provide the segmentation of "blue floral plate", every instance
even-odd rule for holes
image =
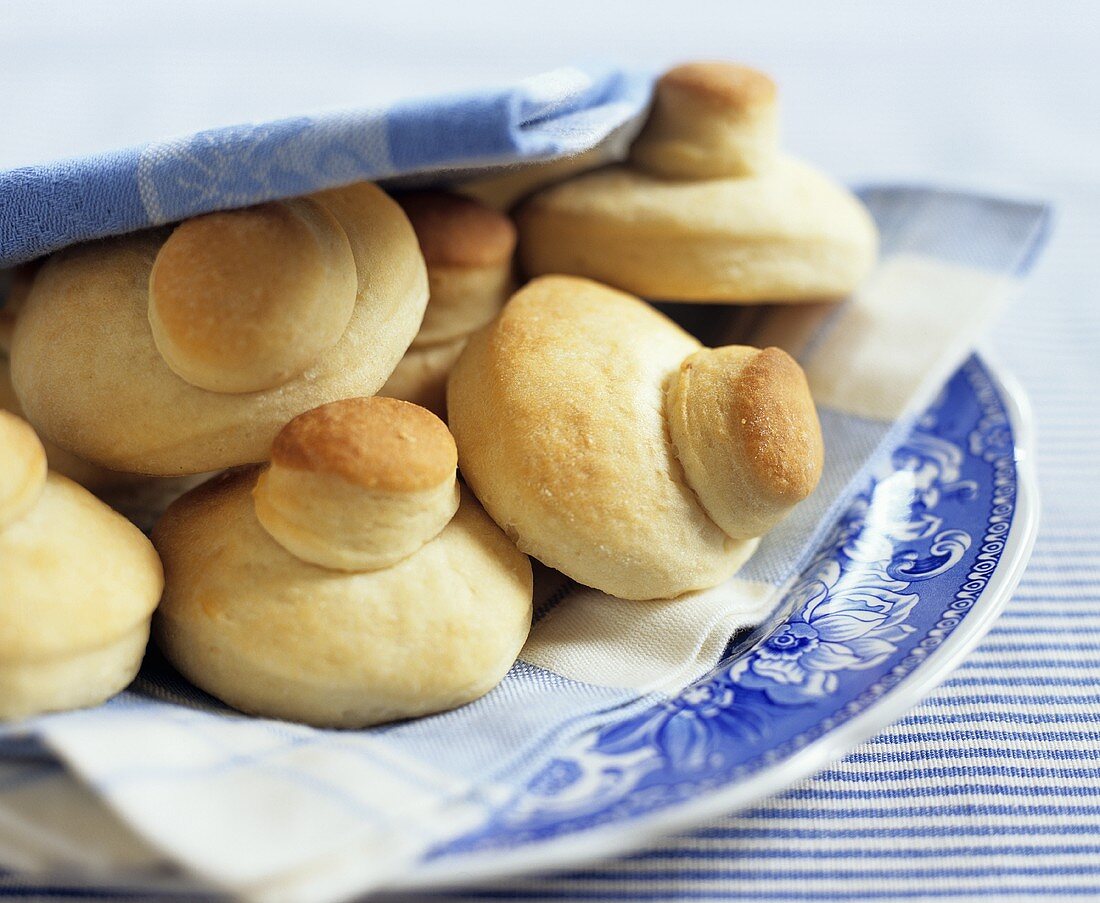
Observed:
[[[402,887],[434,885],[565,866],[635,848],[652,837],[685,828],[752,803],[816,771],[902,715],[945,678],[988,629],[1008,601],[1028,559],[1037,529],[1038,497],[1030,460],[1030,428],[1022,394],[980,358],[972,357],[956,373],[889,460],[879,467],[823,542],[769,621],[731,643],[719,666],[674,697],[584,733],[505,800],[476,829],[436,847],[418,873],[400,881]]]

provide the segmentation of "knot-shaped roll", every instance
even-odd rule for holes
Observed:
[[[446,377],[470,335],[497,315],[513,288],[513,257],[516,240],[515,227],[509,217],[472,199],[441,191],[415,191],[396,196],[415,230],[428,269],[429,301],[418,335],[380,393],[419,404],[440,415],[444,414]]]
[[[642,131],[631,147],[630,158],[635,165],[656,175],[672,179],[705,179],[748,176],[763,171],[774,162],[778,149],[777,87],[766,74],[745,66],[720,62],[698,62],[681,65],[666,72],[656,84],[652,108]]]
[[[44,448],[49,469],[74,481],[106,501],[111,506],[145,528],[149,527],[170,501],[202,480],[200,475],[170,478],[156,477],[112,471],[86,461],[48,441],[39,440]],[[0,411],[7,411],[23,419],[25,415],[12,384],[9,355],[11,334],[17,319],[16,314],[29,289],[32,272],[21,267],[15,273],[6,302],[0,310]]]
[[[665,414],[674,452],[684,471],[685,478],[709,516],[728,535],[736,539],[756,538],[771,530],[798,503],[813,491],[821,474],[824,453],[819,424],[804,372],[786,352],[776,348],[759,349],[745,346],[730,346],[699,350],[685,358],[669,382],[665,400]]]
[[[676,67],[659,80],[650,117],[631,150],[629,162],[586,173],[536,193],[518,211],[520,261],[529,276],[556,273],[590,277],[651,299],[726,303],[811,301],[839,298],[853,290],[870,270],[877,251],[877,232],[869,213],[852,194],[815,169],[777,151],[775,84],[764,74],[733,64],[701,63]]]
[[[561,276],[537,278],[514,295],[495,322],[474,336],[452,372],[448,386],[448,410],[463,475],[483,505],[522,550],[584,584],[629,599],[669,598],[718,584],[736,572],[755,548],[756,539],[814,489],[822,467],[822,442],[815,410],[799,366],[781,351],[734,347],[709,350],[663,315],[636,298],[588,280]]]
[[[11,358],[14,387],[30,422],[46,438],[86,460],[117,471],[162,475],[194,474],[264,460],[277,431],[297,414],[332,400],[373,394],[381,387],[416,334],[427,300],[427,274],[412,228],[398,205],[373,184],[360,183],[294,200],[199,217],[168,230],[155,230],[72,247],[52,256],[39,271],[16,325]]]
[[[532,613],[531,565],[468,493],[456,486],[454,443],[442,422],[423,409],[391,398],[361,398],[334,403],[300,416],[278,435],[268,469],[246,468],[218,477],[174,502],[154,530],[153,539],[165,562],[166,588],[155,624],[160,645],[176,667],[196,685],[242,711],[325,726],[357,727],[445,710],[476,699],[497,684],[511,666],[529,631]]]
[[[156,255],[149,283],[149,319],[154,342],[170,369],[190,384],[215,392],[247,393],[273,388],[300,374],[344,334],[355,305],[358,283],[355,260],[346,233],[334,215],[315,199],[301,198],[269,203],[250,208],[195,217],[178,225]]]
[[[148,539],[135,527],[74,482],[46,469],[46,453],[27,423],[7,412],[0,410],[0,718],[5,719],[96,704],[122,690],[136,675],[146,647],[151,614],[159,599],[163,583],[161,564]]]
[[[435,415],[411,403],[384,397],[337,401],[298,416],[280,432],[273,444],[270,467],[259,477],[254,493],[257,519],[277,542],[300,559],[326,567],[351,571],[385,568],[412,554],[441,531],[452,518],[460,502],[456,476],[457,452],[451,433]]]

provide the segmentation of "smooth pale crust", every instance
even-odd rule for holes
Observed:
[[[266,531],[284,548],[302,560],[323,567],[348,571],[367,571],[391,566],[412,554],[439,533],[452,518],[459,504],[459,490],[453,469],[449,481],[417,491],[387,492],[370,489],[322,474],[273,466],[261,473],[254,491],[255,514]]]
[[[300,376],[275,389],[244,395],[212,393],[188,384],[170,370],[154,345],[147,317],[147,288],[152,264],[164,240],[163,230],[77,246],[53,256],[40,271],[17,325],[12,356],[13,382],[29,419],[42,435],[81,457],[114,470],[161,475],[199,473],[266,459],[276,432],[296,415],[331,400],[372,394],[384,384],[416,333],[427,301],[427,272],[412,229],[400,208],[375,185],[360,183],[314,195],[340,221],[355,255],[359,284],[356,305],[344,336]]]
[[[815,489],[823,467],[823,446],[820,427],[804,373],[789,355],[775,347],[761,350],[744,346],[700,350],[686,359],[669,385],[666,406],[670,435],[688,481],[712,519],[731,537],[742,539],[759,536],[772,528],[798,503]]]
[[[419,347],[414,344],[406,353],[378,394],[384,396],[402,399],[426,408],[441,418],[445,418],[447,377],[467,343],[467,338],[463,338],[442,344]]]
[[[438,417],[417,405],[391,398],[371,397],[346,399],[321,406],[298,416],[281,430],[272,446],[271,459],[273,466],[325,474],[364,488],[385,492],[413,492],[435,487],[453,480],[457,463],[457,452],[453,437]]]
[[[49,469],[69,478],[95,494],[110,506],[144,529],[149,529],[171,501],[210,475],[196,475],[172,478],[163,478],[112,471],[86,461],[47,441],[42,442]],[[11,383],[9,362],[4,354],[0,352],[0,410],[9,411],[22,419],[24,415]]]
[[[345,331],[356,302],[356,265],[348,239],[337,219],[316,200],[301,198],[193,217],[177,226],[157,253],[149,284],[149,319],[155,343],[171,370],[193,385],[216,392],[252,392],[276,387],[304,371],[323,351],[334,345]]]
[[[98,704],[122,690],[137,675],[148,638],[150,618],[164,588],[161,564],[149,540],[134,526],[69,479],[50,472],[35,504],[20,518],[0,530],[0,720]]]
[[[40,441],[28,423],[8,411],[0,410],[0,530],[26,514],[37,502],[46,480],[47,470],[46,454]]]
[[[410,219],[428,266],[482,267],[502,265],[510,261],[515,249],[516,233],[514,225],[507,215],[468,197],[441,191],[417,191],[397,195],[396,199]]]
[[[462,339],[486,324],[496,316],[514,289],[511,259],[497,265],[480,267],[463,267],[434,264],[428,264],[429,301],[420,330],[411,347],[425,347]]]
[[[667,433],[663,410],[665,385],[700,344],[663,315],[637,299],[585,279],[544,276],[518,291],[495,321],[473,337],[452,372],[448,388],[448,418],[458,446],[460,469],[478,498],[519,548],[582,583],[629,600],[667,598],[720,583],[738,569],[754,545],[731,540],[709,517],[685,479]]]
[[[675,68],[660,79],[656,87],[654,102],[642,131],[631,147],[630,156],[632,163],[654,175],[671,179],[705,179],[746,176],[761,172],[774,164],[779,144],[779,127],[775,85],[766,75],[746,67],[719,63],[694,63]]]
[[[532,577],[529,560],[519,553],[467,492],[454,518],[437,537],[394,567],[365,573],[342,573],[305,564],[270,538],[255,518],[251,497],[254,469],[212,481],[173,504],[152,534],[166,564],[167,588],[154,626],[158,642],[174,665],[195,684],[242,711],[325,726],[358,727],[446,710],[476,699],[497,684],[513,663],[529,631],[532,612]]]
[[[26,662],[58,661],[110,645],[146,625],[161,595],[163,577],[160,562],[150,542],[136,527],[69,479],[50,472],[38,501],[25,515],[0,530],[0,662],[10,665]]]
[[[150,633],[149,619],[144,619],[120,637],[95,648],[33,660],[0,661],[0,720],[11,720],[48,712],[62,711],[98,705],[125,689],[135,678],[142,662]]]
[[[877,231],[868,213],[854,196],[806,164],[782,156],[766,171],[754,177],[669,182],[622,165],[582,175],[538,194],[519,211],[520,257],[528,274],[563,273],[586,276],[656,300],[734,303],[764,301],[787,302],[833,299],[851,292],[870,270],[877,250]]]
[[[42,441],[49,469],[56,471],[94,492],[103,486],[112,485],[125,476],[99,467],[82,460],[47,441]],[[10,365],[7,357],[0,351],[0,410],[7,411],[21,418],[25,416],[11,382]]]

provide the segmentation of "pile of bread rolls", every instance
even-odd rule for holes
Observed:
[[[775,87],[765,75],[743,67],[711,62],[674,68],[659,81],[653,107],[626,163],[569,176],[524,197],[512,216],[470,197],[436,190],[392,196],[368,182],[195,218],[167,227],[71,247],[14,274],[0,321],[0,513],[0,719],[100,703],[127,685],[138,672],[150,630],[167,659],[194,684],[241,711],[322,726],[359,727],[451,709],[487,693],[511,667],[532,626],[532,557],[586,585],[629,600],[666,599],[719,584],[741,568],[761,537],[816,487],[824,454],[815,408],[799,364],[778,348],[706,347],[645,301],[790,302],[841,298],[865,276],[876,255],[876,229],[857,199],[824,176],[778,151]],[[94,494],[121,485],[175,495],[220,471],[170,504],[148,538]]]

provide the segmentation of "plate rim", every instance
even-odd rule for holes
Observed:
[[[1020,382],[1007,370],[984,343],[974,351],[996,387],[1012,429],[1016,484],[1015,510],[1004,552],[981,597],[989,600],[958,625],[937,650],[936,667],[920,669],[903,680],[878,704],[870,707],[782,761],[757,773],[749,781],[737,781],[702,796],[620,823],[605,824],[513,850],[492,850],[420,865],[378,886],[377,892],[455,888],[536,874],[560,873],[599,860],[623,856],[664,837],[689,831],[710,819],[740,811],[824,769],[863,742],[903,717],[943,683],[990,630],[1009,602],[1029,562],[1038,532],[1041,506],[1035,462],[1035,432],[1031,404]]]

